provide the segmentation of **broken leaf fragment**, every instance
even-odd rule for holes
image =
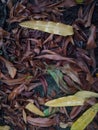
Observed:
[[[45,116],[43,112],[32,103],[28,103],[25,108],[31,112],[36,114],[40,116]]]
[[[45,103],[46,106],[54,107],[58,107],[71,106],[78,106],[83,105],[85,100],[84,99],[73,95],[74,96],[70,96],[62,97],[57,99],[51,100]]]
[[[50,107],[44,110],[44,112],[45,116],[49,116],[59,111],[59,108],[52,108]]]

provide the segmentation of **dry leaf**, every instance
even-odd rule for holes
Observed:
[[[30,21],[25,21],[21,23],[20,22],[20,26],[32,29],[34,29],[46,32],[54,34],[56,34],[64,36],[73,35],[74,34],[72,26],[63,24],[62,23],[58,23],[50,21],[46,22],[48,21],[46,21],[32,20]]]
[[[81,117],[77,119],[73,124],[71,128],[71,130],[84,130],[87,126],[94,118],[96,115],[98,111],[98,103],[96,104],[90,108],[85,112],[84,112],[82,116],[79,116]]]
[[[26,124],[27,122],[27,118],[26,120],[27,116],[25,111],[24,108],[22,112],[23,116],[23,119]]]
[[[36,114],[41,116],[45,116],[43,112],[32,103],[28,103],[25,108],[31,112],[32,112]]]
[[[29,123],[34,126],[45,127],[49,127],[57,124],[56,118],[33,118],[29,116],[27,118],[28,123]]]
[[[98,93],[93,92],[89,91],[87,91],[81,90],[83,91],[79,91],[74,95],[85,99],[88,98],[94,97],[98,98]]]
[[[10,78],[14,78],[16,74],[17,70],[12,63],[8,61],[1,56],[0,55],[0,59],[4,62],[6,67],[8,69],[9,75],[12,77]]]
[[[84,99],[73,95],[74,96],[68,96],[56,99],[52,100],[49,101],[44,104],[47,106],[53,107],[57,107],[70,106],[76,106],[83,105],[85,100]]]

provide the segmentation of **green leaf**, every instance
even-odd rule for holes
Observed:
[[[63,91],[67,93],[69,92],[69,89],[66,83],[63,79],[63,75],[61,71],[59,69],[55,68],[52,66],[49,68],[47,68],[47,72],[50,74],[57,84],[59,88]]]
[[[43,113],[46,115],[44,116],[49,116],[59,111],[59,108],[54,108],[48,107],[50,108],[45,109]]]

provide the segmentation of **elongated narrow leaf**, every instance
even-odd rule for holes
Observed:
[[[0,60],[2,60],[5,64],[5,65],[8,70],[8,72],[12,79],[13,78],[14,78],[16,74],[17,70],[12,63],[5,59],[1,56],[0,55]]]
[[[4,126],[0,126],[0,130],[10,130],[10,127],[6,125]]]
[[[21,23],[20,22],[20,26],[32,29],[34,29],[46,32],[54,34],[63,35],[61,36],[73,35],[74,31],[73,33],[73,27],[69,25],[61,24],[63,23],[58,23],[50,21],[46,22],[48,21],[33,20],[29,21],[25,21]]]
[[[78,117],[78,121],[77,119],[73,124],[71,128],[71,130],[84,130],[92,121],[96,115],[98,111],[98,103],[97,105],[95,104],[94,106],[90,108],[85,112],[83,114],[79,119]]]
[[[55,117],[51,118],[33,118],[29,116],[27,118],[28,123],[34,126],[45,127],[49,127],[57,124],[57,121]]]
[[[79,91],[74,95],[82,98],[89,98],[94,97],[98,98],[98,93],[93,92],[89,91],[81,90],[83,91]]]
[[[46,106],[57,107],[70,106],[78,106],[83,105],[85,100],[82,98],[75,96],[68,96],[64,97],[52,100],[45,103]]]
[[[32,103],[28,103],[25,108],[29,110],[29,111],[41,116],[44,116],[44,113]]]
[[[27,123],[27,119],[25,118],[27,118],[26,111],[25,113],[24,108],[22,112],[24,122]]]

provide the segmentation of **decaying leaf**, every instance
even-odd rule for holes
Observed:
[[[1,81],[6,84],[9,85],[18,85],[24,83],[29,76],[28,74],[24,75],[22,77],[15,79],[3,79],[5,80],[2,79]]]
[[[25,108],[31,112],[32,112],[36,114],[41,116],[45,116],[43,112],[32,103],[28,103]]]
[[[71,64],[67,64],[61,68],[61,71],[65,74],[69,76],[72,80],[80,85],[81,85],[81,83],[79,79],[78,74],[70,65]]]
[[[29,116],[27,118],[28,123],[34,126],[44,127],[48,127],[53,126],[57,124],[56,118],[33,118]]]
[[[74,96],[70,96],[62,97],[57,99],[51,100],[45,103],[46,106],[54,107],[58,107],[69,106],[79,106],[83,105],[85,100],[84,99],[73,95]]]
[[[91,106],[98,102],[98,96],[94,92],[98,93],[98,85],[97,70],[98,66],[96,57],[97,57],[98,47],[97,49],[98,33],[98,25],[97,18],[98,14],[97,7],[97,0],[51,0],[13,0],[1,0],[0,3],[0,58],[0,115],[0,125],[6,124],[13,128],[9,129],[26,130],[26,129],[31,130],[54,130],[62,128],[66,129],[67,126],[70,127],[74,121],[77,121],[78,117]],[[88,126],[87,130],[91,130],[98,129],[98,113],[92,123]],[[50,108],[44,105],[51,101],[55,100],[54,107],[50,106]],[[25,25],[27,21],[28,23],[27,27],[22,27],[18,25],[24,23]],[[92,108],[95,111],[97,111],[97,105]],[[82,93],[84,90],[91,91],[91,93],[86,92]],[[81,125],[83,121],[87,120],[83,118],[83,119],[80,123]],[[94,115],[92,111],[89,117]],[[33,103],[33,107],[31,104],[31,107],[29,103]],[[49,69],[47,71],[47,64]],[[69,95],[75,93],[76,95]],[[50,67],[53,66],[54,68]]]
[[[20,85],[14,89],[13,90],[9,95],[8,98],[8,100],[12,100],[18,95],[25,89],[25,85],[23,84]]]
[[[1,56],[0,55],[0,60],[2,60],[5,64],[5,65],[8,70],[9,74],[11,77],[12,78],[14,78],[16,74],[17,70],[12,63],[8,61]]]

